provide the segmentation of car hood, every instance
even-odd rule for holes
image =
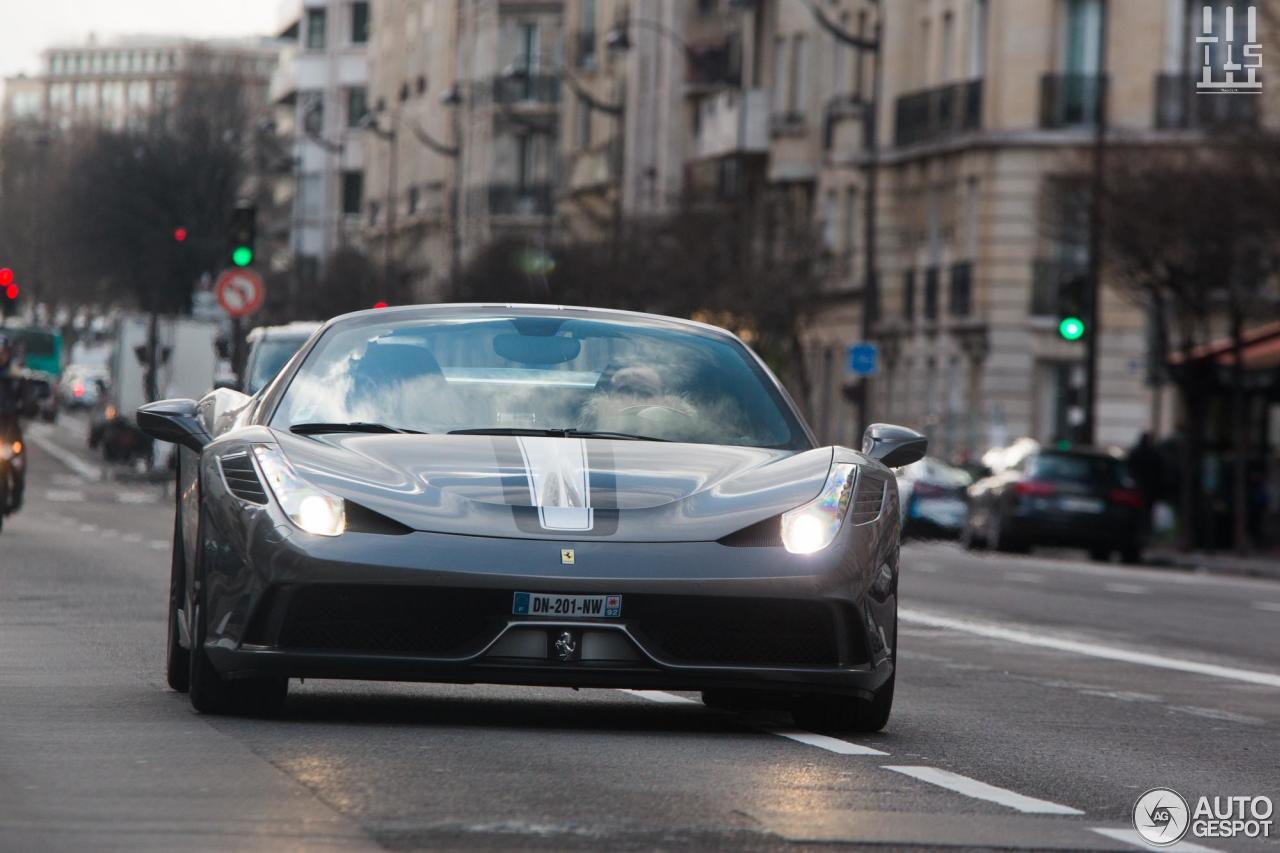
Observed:
[[[307,437],[275,432],[282,450],[302,475],[316,485],[416,530],[477,535],[556,539],[609,538],[628,541],[711,541],[813,499],[822,488],[832,460],[831,447],[800,452],[746,447],[621,440],[500,436],[341,434]]]

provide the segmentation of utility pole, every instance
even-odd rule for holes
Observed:
[[[1092,156],[1088,244],[1088,266],[1085,303],[1085,378],[1083,396],[1083,417],[1080,427],[1080,441],[1084,444],[1092,444],[1096,441],[1097,423],[1097,398],[1098,350],[1101,336],[1100,318],[1102,253],[1104,174],[1108,117],[1107,32],[1108,7],[1107,0],[1100,0],[1100,10],[1096,109]]]
[[[866,159],[867,164],[864,193],[864,283],[862,325],[862,339],[869,342],[873,339],[880,305],[877,259],[878,149],[878,111],[881,100],[882,72],[882,22],[878,14],[874,29],[872,59],[871,99],[864,112]],[[871,423],[871,376],[862,379],[859,417],[861,421],[859,434]]]

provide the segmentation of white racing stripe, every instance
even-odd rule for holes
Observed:
[[[1165,847],[1155,848],[1150,845],[1133,829],[1098,827],[1093,827],[1092,831],[1108,838],[1147,850],[1157,849],[1171,851],[1175,853],[1218,853],[1217,850],[1184,840]]]
[[[76,454],[56,444],[47,436],[46,431],[33,428],[27,432],[26,438],[67,467],[76,474],[85,479],[96,481],[102,479],[102,472],[100,468],[79,458]]]
[[[1151,667],[1191,673],[1271,687],[1280,688],[1280,674],[1211,664],[1103,645],[1098,643],[1047,636],[969,619],[950,617],[912,609],[901,609],[899,615],[902,621],[912,624],[957,631],[991,639]]]
[[[538,508],[541,526],[547,530],[586,531],[592,529],[594,521],[590,501],[589,470],[585,440],[548,437],[518,437],[517,441],[527,470],[532,504]]]
[[[885,766],[884,769],[891,770],[969,797],[999,804],[1024,813],[1039,814],[1080,815],[1085,813],[1071,807],[1027,796],[948,771],[928,766]]]

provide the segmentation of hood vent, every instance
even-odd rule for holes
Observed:
[[[870,476],[864,470],[859,473],[852,506],[850,508],[850,523],[857,525],[868,523],[877,519],[881,513],[884,499],[886,480],[880,477]]]
[[[223,477],[229,491],[238,498],[247,502],[262,505],[268,504],[266,492],[252,460],[247,452],[224,455],[219,460]]]

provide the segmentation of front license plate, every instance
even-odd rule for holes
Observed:
[[[1105,506],[1102,500],[1093,498],[1063,497],[1060,504],[1061,508],[1065,511],[1071,512],[1097,514],[1103,512]]]
[[[546,616],[580,618],[619,618],[621,614],[621,596],[616,594],[602,595],[566,595],[542,593],[514,592],[512,615],[533,616]]]

